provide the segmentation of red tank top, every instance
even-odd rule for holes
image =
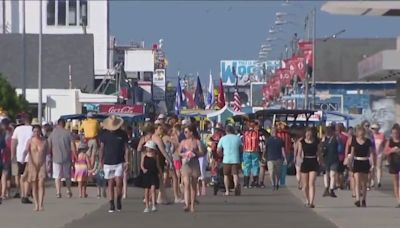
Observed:
[[[259,150],[259,134],[257,131],[253,130],[247,130],[246,132],[245,130],[243,137],[243,141],[244,145],[243,146],[243,150],[247,152],[255,152]]]

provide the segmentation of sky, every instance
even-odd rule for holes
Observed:
[[[164,48],[169,63],[167,71],[167,80],[176,80],[177,72],[181,71],[181,75],[191,73],[195,75],[199,72],[202,82],[208,82],[210,70],[214,78],[219,77],[219,70],[220,60],[253,60],[257,59],[260,47],[267,37],[277,37],[285,41],[278,42],[273,51],[271,58],[278,59],[284,49],[282,44],[288,42],[296,31],[302,38],[304,34],[305,17],[311,11],[313,7],[317,7],[317,37],[328,37],[346,28],[346,33],[341,34],[339,38],[395,37],[400,34],[399,17],[372,17],[331,15],[319,10],[324,1],[291,1],[290,6],[283,6],[283,1],[127,1],[110,0],[110,34],[115,36],[118,44],[127,44],[133,41],[145,41],[145,46],[149,48],[160,39],[164,40]],[[268,34],[269,28],[274,25],[276,12],[285,12],[289,14],[284,18],[291,23],[281,26],[284,32],[272,36]]]

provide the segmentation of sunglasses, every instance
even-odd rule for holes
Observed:
[[[189,131],[184,131],[184,135],[185,134],[189,133]]]

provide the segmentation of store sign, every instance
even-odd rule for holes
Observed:
[[[144,113],[144,109],[143,105],[120,105],[116,104],[118,105],[100,105],[99,110],[102,113],[110,113],[129,114],[142,114]]]
[[[222,60],[220,64],[221,77],[222,79],[223,85],[228,86],[232,86],[236,85],[236,81],[238,78],[238,85],[242,86],[245,85],[250,85],[251,82],[256,82],[256,71],[255,73],[256,65],[256,61],[254,60]],[[236,68],[236,75],[233,75],[232,68]]]
[[[163,69],[156,69],[153,75],[153,83],[152,92],[153,100],[156,101],[160,101],[165,100],[166,85],[166,81],[165,70]]]

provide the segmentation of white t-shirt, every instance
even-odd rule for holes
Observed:
[[[17,140],[16,156],[17,162],[23,163],[28,161],[28,157],[27,155],[24,159],[24,154],[26,149],[26,145],[28,141],[32,136],[32,126],[28,125],[23,125],[16,127],[11,138]]]

